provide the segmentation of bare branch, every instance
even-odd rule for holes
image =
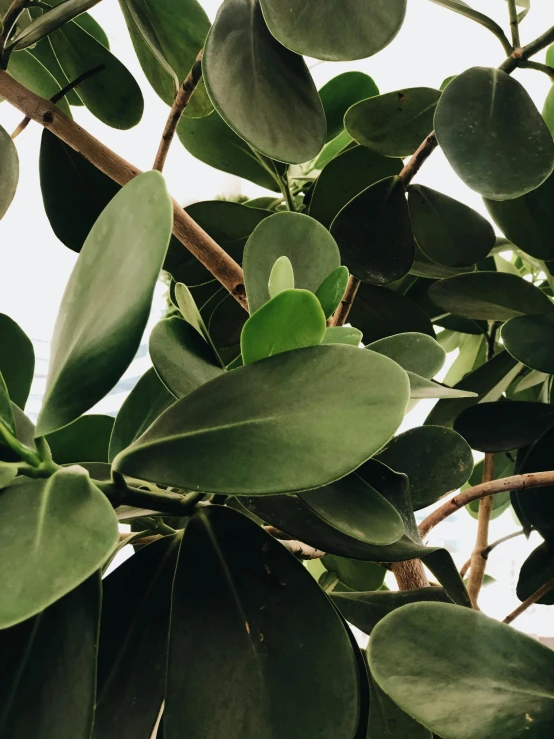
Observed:
[[[554,578],[549,580],[519,606],[502,621],[506,624],[510,624],[518,617],[554,588]]]

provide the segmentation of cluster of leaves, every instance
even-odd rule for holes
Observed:
[[[203,47],[203,75],[177,128],[181,144],[205,163],[251,180],[275,193],[243,204],[212,200],[191,205],[187,213],[242,266],[249,314],[172,235],[173,206],[159,172],[142,173],[122,189],[48,129],[43,132],[39,168],[45,211],[59,241],[79,254],[56,321],[44,403],[35,427],[24,411],[35,366],[31,342],[9,316],[0,316],[0,587],[0,735],[12,738],[149,739],[164,706],[157,737],[304,737],[490,739],[549,736],[553,722],[552,653],[519,633],[475,612],[449,552],[422,544],[413,514],[481,475],[471,450],[495,455],[495,476],[551,470],[554,289],[552,102],[541,117],[524,88],[504,69],[472,68],[445,82],[441,90],[416,88],[380,93],[374,80],[359,72],[342,73],[317,92],[302,55],[335,62],[374,55],[394,39],[404,20],[407,0],[290,0],[225,0],[212,27],[197,0],[119,0],[139,60],[152,87],[168,105]],[[29,90],[56,101],[63,114],[82,104],[107,125],[125,129],[139,122],[143,105],[140,87],[110,51],[104,31],[86,13],[98,0],[65,0],[19,7],[24,12],[11,19],[13,4],[2,1],[2,66]],[[544,541],[522,566],[517,594],[523,601],[554,576],[554,506],[551,488],[496,496],[495,515],[512,505],[526,531],[538,530]],[[137,352],[161,270],[171,276],[172,312],[152,330],[149,347],[152,363],[114,419],[88,412],[116,385]],[[404,162],[422,144],[441,147],[460,178],[481,195],[501,238],[487,219],[450,196],[413,183]],[[406,592],[387,591],[383,579],[391,565],[421,558],[440,585]],[[11,136],[0,126],[0,218],[16,192],[19,160]],[[406,412],[425,397],[439,399],[423,426],[397,434]],[[315,577],[285,547],[292,538],[325,553]],[[459,0],[432,0],[485,25],[513,50],[500,27]],[[331,320],[351,286],[359,286],[346,327]],[[114,556],[128,542],[137,553],[102,579]],[[372,636],[367,655],[359,650],[346,621]],[[459,354],[443,382],[434,380],[453,350]],[[120,522],[132,522],[133,534],[119,541]],[[539,602],[554,604],[553,590]],[[74,79],[78,86],[56,97]]]

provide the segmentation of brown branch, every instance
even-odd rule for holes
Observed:
[[[406,188],[409,185],[424,163],[438,146],[438,142],[433,130],[425,139],[401,171],[399,176],[403,181]]]
[[[173,139],[179,122],[202,76],[202,68],[201,64],[203,55],[203,50],[201,50],[198,55],[191,69],[176,95],[167,120],[160,143],[153,167],[154,170],[162,171]]]
[[[468,583],[468,593],[472,602],[474,609],[479,610],[478,605],[478,598],[485,572],[487,560],[481,555],[488,545],[488,541],[490,520],[493,507],[493,496],[488,496],[480,500],[478,519],[478,528],[475,547],[471,557],[471,566],[470,575]],[[485,456],[482,483],[490,482],[494,477],[494,463],[495,455],[489,452]]]
[[[480,554],[483,559],[487,560],[491,552],[500,545],[512,539],[520,536],[526,533],[526,529],[522,529],[500,538],[483,549]],[[460,576],[463,578],[471,566],[471,557],[462,567],[460,571]]]
[[[390,568],[396,579],[399,590],[415,590],[430,586],[429,582],[422,563],[420,559],[415,559],[407,561],[392,563]]]
[[[554,588],[554,578],[549,580],[534,593],[530,596],[510,614],[502,621],[506,624],[510,624],[518,617]]]
[[[352,275],[350,275],[345,293],[341,302],[335,313],[329,321],[329,326],[343,326],[347,319],[354,300],[360,285],[360,280]]]
[[[320,559],[325,556],[326,553],[322,551],[298,541],[290,540],[284,540],[278,539],[278,541],[296,557],[302,560],[311,560]]]
[[[101,171],[122,186],[138,175],[140,171],[92,136],[74,121],[63,114],[54,104],[32,92],[19,83],[5,71],[0,70],[0,95],[26,115],[46,128],[72,148],[77,151]],[[178,203],[174,201],[174,223],[173,232],[176,237],[218,280],[243,307],[247,310],[247,303],[242,269],[185,211]]]
[[[521,65],[522,60],[527,60],[554,42],[554,25],[531,43],[521,48],[516,48],[508,58],[500,65],[499,69],[509,74]]]

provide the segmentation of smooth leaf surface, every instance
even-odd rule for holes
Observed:
[[[519,491],[513,494],[517,503],[517,507],[522,514],[526,522],[542,531],[554,531],[554,486],[550,485],[544,487]],[[522,474],[547,471],[552,470],[552,446],[554,442],[554,428],[551,427],[535,444],[529,451],[519,466],[518,473]]]
[[[372,678],[370,684],[370,701],[371,709],[369,719],[368,737],[379,737],[383,739],[432,739],[432,733],[422,725],[417,722],[399,708],[384,692]]]
[[[2,585],[3,597],[0,606],[0,627],[7,628],[37,614],[83,582],[104,563],[118,539],[117,519],[108,500],[92,483],[87,472],[79,467],[61,468],[49,479],[20,478],[1,493],[0,500],[0,537],[5,555],[0,565],[0,581]]]
[[[345,344],[357,347],[359,347],[362,341],[363,336],[360,330],[347,326],[333,326],[326,329],[322,344],[331,344],[335,343],[340,344]]]
[[[37,433],[43,435],[65,426],[91,407],[112,388],[131,362],[137,350],[148,318],[154,287],[165,256],[172,228],[172,204],[161,175],[155,171],[141,175],[130,182],[115,196],[96,222],[83,247],[64,294],[53,337],[50,363],[44,402],[37,424]]]
[[[374,630],[368,652],[371,671],[380,686],[400,707],[426,726],[446,739],[501,739],[507,737],[543,738],[549,735],[554,713],[554,653],[539,642],[478,612],[440,603],[415,603],[393,612],[380,622]],[[458,667],[452,672],[453,662]]]
[[[15,321],[8,316],[0,313],[0,344],[2,348],[0,355],[0,371],[6,384],[10,398],[15,404],[24,409],[30,390],[34,374],[35,358],[33,346],[31,341]]]
[[[349,274],[347,267],[341,266],[334,270],[328,275],[317,289],[315,294],[318,299],[325,314],[327,319],[334,313],[344,296],[348,284]]]
[[[549,580],[554,578],[554,554],[552,542],[545,541],[534,550],[525,561],[521,568],[517,585],[517,595],[520,600],[524,601],[532,595]],[[540,598],[536,603],[540,605],[554,605],[554,594],[552,590]]]
[[[301,163],[314,158],[324,145],[326,137],[326,124],[325,115],[313,81],[302,57],[287,50],[271,35],[266,26],[258,0],[227,0],[220,8],[206,42],[202,66],[207,90],[214,107],[230,127],[256,149],[271,158],[286,162]]]
[[[114,460],[114,466],[120,472],[179,487],[232,494],[251,495],[300,491],[325,485],[346,475],[365,461],[389,440],[402,420],[408,397],[408,380],[403,370],[387,358],[351,347],[333,345],[307,348],[281,354],[225,374],[182,399],[162,415],[133,446]],[[290,453],[296,448],[302,448],[303,454]],[[264,465],[255,463],[261,453]]]
[[[66,85],[68,81],[58,60],[53,50],[49,38],[44,38],[31,48],[28,51],[46,68],[59,84],[60,88]],[[72,90],[67,93],[65,99],[70,106],[82,106],[83,104],[75,90]]]
[[[5,215],[15,195],[19,178],[19,158],[14,144],[8,132],[0,125],[0,165],[2,172],[2,176],[0,179],[0,220]]]
[[[14,41],[14,49],[19,50],[24,49],[35,44],[61,26],[67,23],[96,5],[101,0],[64,0],[66,1],[52,8],[34,20],[20,33],[16,37]]]
[[[552,172],[554,165],[554,144],[551,134],[525,89],[517,80],[498,69],[474,67],[457,76],[444,91],[435,114],[435,131],[440,145],[453,169],[468,186],[490,199],[501,200],[519,197],[541,185]]]
[[[289,258],[285,256],[277,259],[271,271],[268,283],[268,291],[271,298],[286,290],[295,289],[294,271]]]
[[[326,554],[321,561],[330,574],[336,575],[340,581],[350,588],[355,591],[367,591],[378,590],[383,584],[386,572],[385,568],[373,562],[366,562],[339,557],[330,554]]]
[[[49,99],[61,91],[61,86],[57,80],[41,62],[31,54],[27,49],[23,51],[14,53],[10,58],[8,69],[10,75],[23,85],[42,97]],[[65,114],[71,117],[70,107],[65,98],[63,98],[56,104]]]
[[[427,334],[408,332],[384,338],[367,345],[367,349],[387,356],[396,362],[407,371],[414,373],[428,379],[433,377],[441,370],[446,358],[446,352],[436,340]]]
[[[83,416],[64,428],[46,436],[54,461],[61,465],[72,463],[97,462],[108,462],[108,449],[114,422],[114,417],[103,415],[92,414]]]
[[[267,739],[279,734],[299,739],[315,733],[323,739],[354,735],[359,720],[360,701],[356,660],[347,631],[337,613],[306,569],[275,540],[245,516],[228,508],[214,507],[194,516],[185,532],[176,573],[172,605],[168,676],[164,724],[165,737],[181,737],[192,726],[197,736],[224,735],[230,739]],[[217,692],[212,691],[214,671],[233,678],[219,683]],[[311,686],[308,692],[303,689],[308,680]]]
[[[344,131],[344,116],[347,110],[356,102],[379,94],[379,90],[373,79],[368,75],[358,71],[350,71],[338,75],[325,84],[319,91],[320,96],[327,122],[327,142],[331,141]]]
[[[0,437],[2,434],[2,428],[5,428],[10,434],[14,435],[16,434],[15,423],[12,406],[7,388],[3,377],[0,371]]]
[[[451,399],[458,399],[474,397],[477,400],[477,395],[472,392],[456,388],[452,388],[432,380],[427,380],[426,378],[411,372],[407,372],[410,383],[410,397],[414,399],[438,398]]]
[[[530,315],[520,316],[509,321],[502,327],[502,338],[508,352],[516,359],[532,369],[550,374],[554,372],[554,347],[552,343],[554,335],[554,317],[544,311],[545,315]]]

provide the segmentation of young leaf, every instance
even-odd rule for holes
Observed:
[[[554,335],[554,315],[546,314],[546,311],[541,311],[546,315],[526,315],[513,318],[502,327],[502,338],[505,346],[509,353],[516,359],[532,369],[549,374],[554,373],[554,347],[552,343]]]
[[[451,165],[461,179],[470,187],[486,197],[495,200],[504,200],[519,197],[541,185],[552,172],[554,165],[554,144],[551,134],[525,89],[519,82],[501,70],[478,67],[474,67],[457,76],[444,91],[435,115],[435,129],[439,143]]]
[[[83,416],[67,426],[47,436],[46,438],[55,462],[61,465],[91,462],[108,462],[108,449],[110,438],[114,424],[114,418],[110,416],[91,414]]]
[[[35,615],[78,586],[104,563],[118,539],[117,519],[107,498],[95,487],[84,469],[77,466],[59,469],[51,478],[32,480],[21,476],[0,495],[0,537],[4,554],[0,567],[0,580],[3,596],[0,606],[0,628],[7,628]]]
[[[319,91],[320,96],[327,122],[327,143],[334,139],[344,131],[344,116],[347,110],[356,102],[379,94],[379,90],[373,79],[366,74],[358,71],[350,71],[338,75],[325,84]]]
[[[10,136],[4,128],[0,125],[0,165],[2,172],[2,176],[0,179],[0,220],[5,215],[15,195],[19,178],[19,160],[16,148]]]
[[[438,373],[444,364],[446,357],[446,352],[436,340],[426,334],[413,333],[402,333],[381,339],[367,345],[367,349],[374,351],[389,357],[402,366],[405,370],[430,379]]]
[[[279,293],[267,303],[257,310],[246,322],[241,335],[241,353],[245,365],[284,352],[320,344],[326,332],[326,319],[317,297],[310,291],[289,289]]]
[[[331,272],[323,281],[317,289],[315,293],[325,314],[325,318],[330,318],[338,307],[345,293],[347,286],[349,277],[349,273],[347,267],[341,266]]]
[[[34,374],[35,358],[33,344],[17,323],[8,316],[0,313],[0,344],[2,348],[0,355],[0,372],[4,379],[10,398],[19,408],[24,409],[30,390]]]
[[[289,257],[283,256],[277,259],[271,271],[268,283],[268,291],[270,298],[274,298],[280,293],[286,290],[290,290],[295,288],[294,271]]]
[[[182,283],[175,284],[175,298],[179,309],[184,319],[190,326],[194,327],[199,334],[208,342],[210,342],[209,334],[193,296],[188,287]]]
[[[15,50],[21,50],[26,48],[35,44],[58,28],[74,19],[97,4],[101,0],[64,0],[66,1],[52,8],[34,20],[22,31],[17,35],[13,42]]]
[[[313,81],[303,59],[281,45],[267,29],[258,0],[227,0],[220,8],[206,42],[203,64],[203,74],[209,96],[217,111],[231,128],[249,144],[267,156],[284,162],[301,163],[314,158],[324,145],[326,137],[326,124],[324,112]]]
[[[182,399],[160,417],[141,438],[114,460],[115,469],[123,473],[182,488],[245,495],[291,492],[319,487],[342,477],[358,467],[390,439],[403,418],[409,391],[406,373],[388,358],[346,346],[333,345],[307,348],[281,354],[225,374]],[[264,458],[264,465],[250,464],[259,454]],[[294,451],[302,447],[302,456]]]
[[[359,329],[347,326],[333,326],[326,329],[325,335],[321,343],[324,344],[345,344],[357,347],[359,347],[362,341],[363,335]]]
[[[150,172],[139,176],[126,185],[109,204],[93,227],[80,254],[64,295],[53,338],[49,371],[44,401],[37,424],[37,434],[44,435],[65,426],[91,407],[114,386],[132,360],[138,348],[148,317],[154,288],[167,249],[172,227],[172,205],[162,177],[158,172]]]

